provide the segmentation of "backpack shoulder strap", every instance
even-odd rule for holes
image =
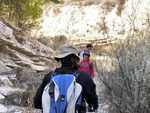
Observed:
[[[56,70],[55,68],[52,72],[51,76],[51,80],[55,75],[56,77]]]
[[[91,66],[92,62],[89,58],[90,70],[91,68]]]
[[[92,62],[89,58],[89,63],[91,66]]]
[[[80,73],[80,70],[78,70],[73,73],[76,79],[77,79]]]

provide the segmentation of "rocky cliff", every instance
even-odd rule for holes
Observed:
[[[0,72],[4,72],[9,71],[15,68],[26,67],[28,67],[36,71],[43,71],[48,68],[48,65],[51,61],[51,57],[54,52],[53,50],[45,46],[39,42],[34,38],[28,35],[20,29],[10,22],[3,18],[0,18],[0,66],[1,64]]]
[[[149,7],[148,7],[150,4],[149,0],[88,0],[80,1],[61,5],[46,4],[43,6],[43,10],[44,10],[42,18],[41,25],[42,28],[39,30],[34,30],[33,29],[32,34],[37,36],[53,37],[57,35],[64,35],[76,45],[78,46],[82,45],[85,47],[86,43],[91,43],[94,45],[102,46],[100,45],[106,45],[110,43],[116,43],[118,38],[119,39],[125,39],[128,35],[128,34],[133,32],[135,30],[141,30],[145,27],[144,22],[147,14],[148,16],[149,14]]]
[[[0,112],[4,112],[8,110],[7,109],[3,104],[6,96],[8,99],[9,97],[8,95],[12,95],[10,94],[18,92],[22,93],[21,95],[25,94],[23,92],[29,89],[31,90],[32,85],[34,84],[38,84],[39,79],[36,73],[40,73],[45,71],[46,70],[50,70],[50,65],[52,66],[53,65],[52,60],[52,56],[54,52],[51,48],[47,47],[39,42],[34,38],[30,36],[25,32],[24,32],[19,28],[5,18],[1,17],[0,20]],[[10,101],[13,102],[14,100],[17,104],[19,100],[15,93],[15,98],[10,97]],[[28,96],[25,97],[29,98]]]

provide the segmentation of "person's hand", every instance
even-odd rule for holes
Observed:
[[[93,107],[90,103],[88,107],[88,112],[95,112],[97,109],[94,108],[94,105]]]
[[[94,112],[94,107],[88,107],[88,112]]]
[[[93,112],[98,113],[98,111],[97,107],[95,107],[90,104],[88,106],[88,112]]]

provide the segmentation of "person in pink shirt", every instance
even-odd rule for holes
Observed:
[[[90,52],[87,50],[85,50],[83,55],[83,59],[80,63],[80,70],[83,71],[87,72],[92,76],[90,77],[94,78],[94,68],[93,63],[90,59]]]

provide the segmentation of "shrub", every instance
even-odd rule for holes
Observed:
[[[110,98],[109,99],[112,105],[113,109],[115,109],[116,113],[146,113],[150,112],[150,84],[149,86],[150,78],[150,43],[149,45],[150,39],[150,35],[148,31],[144,31],[140,32],[136,32],[132,35],[128,36],[126,40],[122,43],[122,42],[115,48],[112,47],[112,52],[111,57],[114,58],[110,61],[109,62],[107,58],[106,61],[106,65],[104,65],[104,61],[102,62],[96,62],[97,64],[97,69],[100,78],[105,85],[110,96]]]
[[[63,35],[58,35],[60,36],[50,37],[42,37],[37,40],[39,41],[45,45],[53,49],[53,50],[57,50],[58,49],[67,42],[67,37]]]
[[[140,19],[141,19],[145,26],[142,28],[137,25],[133,24],[140,18],[137,19],[135,14],[140,13],[136,11],[138,5],[135,5],[137,6],[132,8],[133,10],[133,14],[127,15],[125,16],[130,18],[126,19],[129,21],[130,25],[130,31],[128,31],[127,35],[125,40],[123,41],[118,42],[118,46],[114,47],[115,46],[110,45],[110,49],[111,51],[107,57],[100,61],[96,61],[96,69],[102,82],[103,82],[105,86],[109,96],[109,100],[111,104],[112,109],[117,113],[149,113],[150,111],[150,84],[149,86],[150,78],[150,43],[150,38],[149,19],[150,19],[149,15],[150,13],[148,9],[147,10]],[[105,30],[105,34],[110,38],[107,30]],[[141,18],[144,17],[146,18]]]
[[[150,78],[150,69],[149,71],[150,65],[150,47],[149,43],[150,39],[150,35],[146,38],[142,39],[135,39],[131,41],[131,39],[129,39],[123,44],[122,44],[113,52],[115,60],[109,61],[107,62],[112,66],[110,70],[110,68],[106,68],[99,63],[97,65],[99,68],[100,66],[102,71],[99,71],[100,75],[101,76],[99,76],[107,88],[108,92],[110,96],[110,100],[112,104],[112,105],[117,112],[118,113],[145,113],[150,112],[150,88],[149,84]]]

